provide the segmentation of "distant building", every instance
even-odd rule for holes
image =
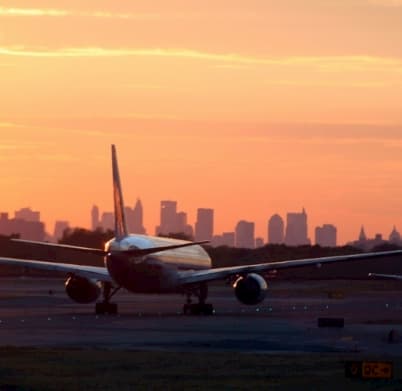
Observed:
[[[389,236],[389,241],[391,244],[400,245],[401,245],[401,236],[399,232],[397,230],[395,226],[394,226],[392,231],[391,232]]]
[[[32,221],[14,218],[9,220],[8,213],[0,213],[0,234],[3,235],[19,234],[22,239],[38,241],[44,241],[46,236],[44,223],[39,221]]]
[[[285,244],[289,246],[310,245],[310,240],[308,236],[307,215],[304,208],[301,213],[287,213],[287,220],[285,240]]]
[[[168,235],[178,233],[184,233],[188,237],[193,238],[193,229],[191,225],[187,224],[187,214],[184,212],[177,212],[177,202],[175,201],[163,200],[165,201],[161,201],[160,225],[156,227],[156,235]]]
[[[160,225],[156,229],[156,234],[158,235],[162,234],[167,235],[170,233],[174,233],[178,232],[177,229],[177,201],[161,200],[160,219]]]
[[[263,238],[259,237],[255,239],[255,247],[258,248],[262,247],[264,246],[264,242]]]
[[[211,240],[213,236],[214,211],[214,209],[200,208],[197,211],[197,219],[195,225],[195,241]]]
[[[15,212],[15,219],[27,221],[32,222],[40,222],[40,212],[38,211],[34,211],[29,208],[23,208]]]
[[[101,224],[99,218],[99,209],[95,204],[92,208],[91,213],[91,228],[94,232]]]
[[[222,245],[224,245],[230,247],[235,247],[235,232],[223,232],[222,235]]]
[[[358,240],[349,243],[347,244],[361,249],[365,251],[371,251],[373,248],[388,243],[383,239],[382,234],[378,233],[377,233],[373,239],[368,238],[366,234],[363,226],[362,226],[360,231]]]
[[[103,229],[105,231],[110,230],[114,231],[115,229],[114,213],[112,212],[103,212],[101,218],[100,225]]]
[[[241,248],[254,248],[255,246],[254,231],[254,223],[252,222],[248,222],[243,220],[238,222],[236,226],[235,233],[236,247]]]
[[[270,219],[268,223],[268,243],[273,244],[282,244],[284,241],[284,222],[280,215],[276,214],[270,218]]]
[[[212,237],[211,244],[213,247],[224,246],[231,247],[235,247],[235,233],[233,232],[223,232],[222,235],[215,235]]]
[[[140,234],[144,234],[146,233],[145,229],[143,225],[143,211],[141,202],[138,198],[133,210],[130,206],[125,206],[124,210],[125,214],[127,229],[129,233]],[[106,231],[107,230],[115,230],[114,212],[103,212],[101,217],[99,220],[99,208],[94,205],[91,212],[91,226],[92,230],[96,230],[97,228],[101,228]]]
[[[64,233],[64,231],[70,228],[69,222],[67,221],[56,221],[55,224],[53,237],[56,242],[61,239]]]
[[[172,233],[184,233],[188,238],[192,239],[194,235],[193,229],[192,226],[187,223],[187,213],[183,212],[178,212],[177,215],[176,231],[172,231]]]
[[[134,207],[132,217],[132,222],[133,224],[131,232],[137,234],[144,234],[147,232],[146,231],[143,224],[143,208],[142,203],[140,199],[138,199]]]
[[[222,240],[222,235],[214,235],[211,240],[210,245],[213,247],[218,247],[223,245]]]
[[[365,242],[367,241],[367,237],[364,229],[364,226],[362,226],[360,231],[358,241],[361,242]]]
[[[377,233],[372,241],[371,245],[371,249],[372,248],[382,245],[386,244],[386,242],[383,238],[381,233]]]
[[[337,230],[335,226],[330,224],[325,224],[321,227],[316,227],[315,232],[315,243],[320,246],[325,247],[336,247],[337,243]]]

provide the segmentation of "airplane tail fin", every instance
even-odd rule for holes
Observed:
[[[115,222],[115,236],[117,240],[119,240],[127,236],[128,236],[128,232],[126,222],[124,206],[122,191],[118,166],[116,149],[115,145],[112,145],[112,160],[113,182],[114,208]]]

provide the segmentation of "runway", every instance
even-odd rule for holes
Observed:
[[[243,306],[236,300],[230,287],[224,286],[213,286],[210,290],[209,302],[214,304],[216,312],[214,316],[185,316],[180,312],[185,298],[180,296],[134,295],[123,291],[114,298],[119,305],[119,316],[95,316],[93,304],[83,305],[72,302],[65,293],[62,279],[2,278],[0,282],[0,346],[24,346],[184,351],[223,351],[277,353],[326,352],[359,352],[378,356],[391,355],[395,356],[402,355],[402,343],[398,340],[402,333],[402,318],[401,291],[394,288],[384,290],[383,282],[333,282],[323,281],[294,283],[275,281],[272,285],[271,295],[260,306]],[[344,317],[345,328],[317,328],[317,317]],[[344,298],[328,299],[328,291],[343,289],[348,292]],[[395,340],[390,344],[387,339],[390,330],[394,330]]]

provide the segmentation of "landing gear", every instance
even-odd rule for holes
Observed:
[[[112,286],[110,282],[104,282],[102,283],[103,293],[103,301],[101,302],[96,303],[95,309],[95,313],[98,315],[108,314],[112,315],[116,315],[118,312],[118,307],[116,303],[111,303],[110,300],[113,295],[121,288],[119,287],[115,288],[112,292]]]
[[[189,288],[186,292],[187,298],[187,303],[183,307],[183,315],[213,315],[214,311],[213,305],[209,303],[205,303],[208,293],[208,288],[206,284],[201,284],[200,286],[194,287]],[[191,303],[191,296],[195,295],[198,299],[198,303]]]

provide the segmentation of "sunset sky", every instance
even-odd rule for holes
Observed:
[[[309,216],[309,236],[314,239],[314,226],[330,223],[337,225],[340,244],[356,238],[363,223],[369,237],[380,231],[387,238],[394,224],[402,232],[402,0],[219,0],[211,3],[189,0],[120,1],[58,0],[0,1],[0,210],[11,213],[25,205],[40,211],[50,233],[56,220],[69,220],[73,226],[90,227],[90,208],[96,203],[102,211],[112,210],[110,143],[117,145],[126,204],[133,206],[138,196],[143,201],[147,231],[152,235],[159,220],[159,204],[162,199],[178,200],[179,209],[188,212],[189,223],[194,224],[197,206],[215,208],[215,232],[232,231],[240,218],[256,222],[256,235],[266,238],[267,220],[273,214],[300,211],[304,206]]]

